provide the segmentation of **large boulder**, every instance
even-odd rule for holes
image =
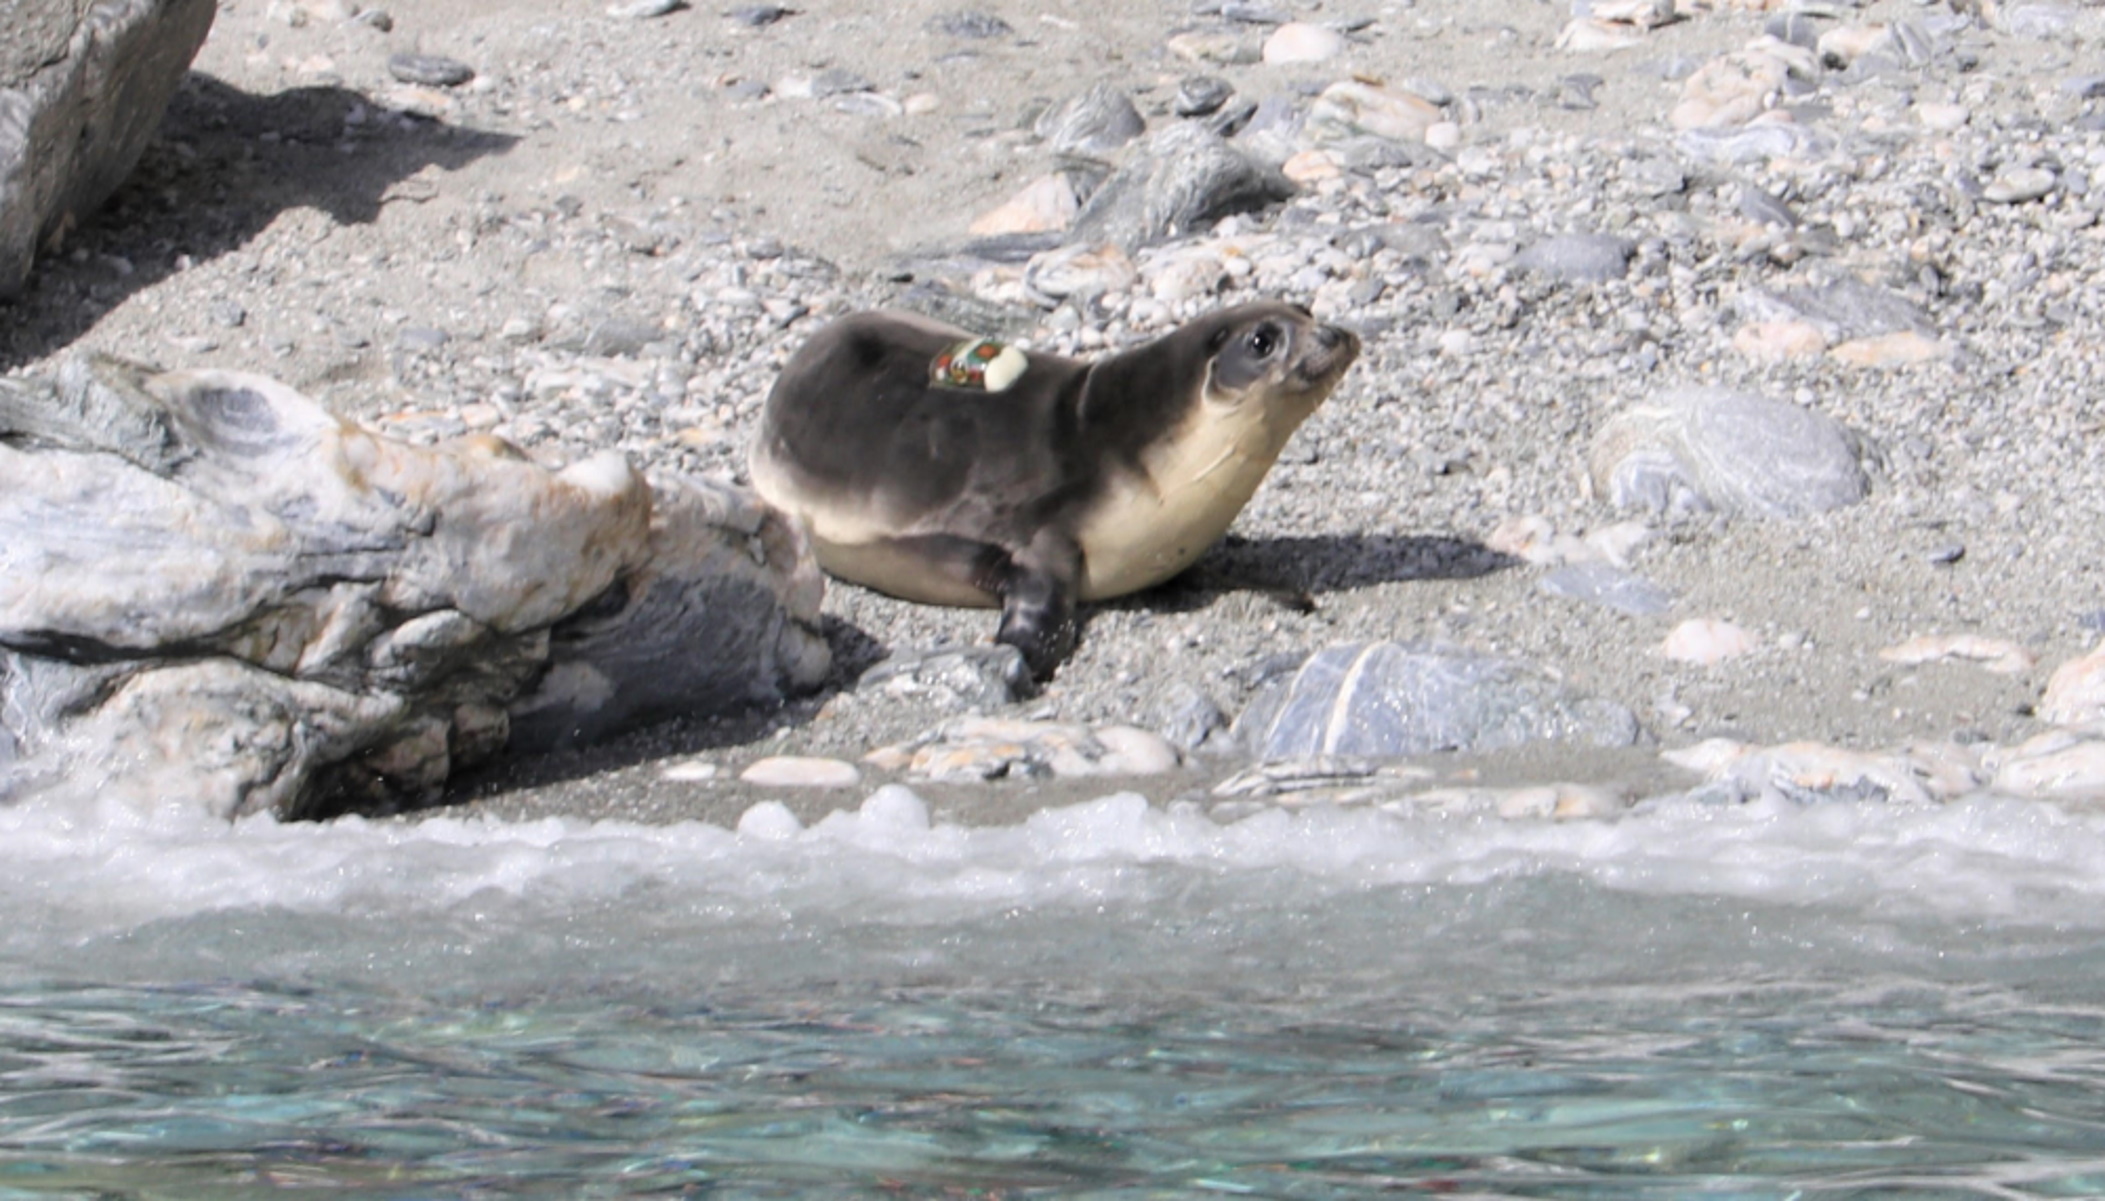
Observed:
[[[489,436],[424,449],[369,433],[270,379],[217,370],[167,373],[102,357],[70,360],[53,379],[0,380],[0,801],[38,794],[145,809],[176,803],[231,817],[258,811],[293,817],[394,809],[432,800],[451,772],[510,746],[537,749],[604,735],[649,717],[772,702],[816,684],[830,667],[815,627],[822,583],[799,536],[783,519],[728,483],[670,478],[651,484],[613,452],[551,472]]]
[[[0,19],[0,300],[18,295],[39,247],[57,239],[92,211],[128,176],[160,122],[167,104],[212,25],[216,0],[9,0]]]

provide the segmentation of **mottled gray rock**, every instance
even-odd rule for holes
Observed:
[[[1121,148],[1145,131],[1145,121],[1124,90],[1103,82],[1052,106],[1039,116],[1034,125],[1034,132],[1059,154],[1102,155]]]
[[[1675,146],[1685,154],[1701,161],[1723,164],[1739,164],[1780,157],[1819,157],[1832,149],[1832,141],[1817,131],[1800,124],[1782,123],[1720,128],[1698,128],[1683,130],[1676,137]]]
[[[1827,283],[1772,292],[1764,289],[1749,289],[1736,298],[1735,309],[1748,321],[1803,321],[1816,326],[1831,343],[1904,331],[1929,332],[1935,327],[1921,308],[1898,293],[1846,276]]]
[[[933,31],[957,38],[981,40],[1013,36],[1015,29],[1000,17],[979,11],[955,11],[937,14],[929,20],[927,27]]]
[[[50,379],[0,381],[0,781],[0,800],[43,794],[56,802],[304,817],[347,809],[384,810],[430,800],[452,772],[511,745],[536,748],[664,712],[730,707],[815,685],[828,668],[826,646],[813,630],[822,585],[797,536],[777,517],[728,487],[661,480],[657,493],[616,453],[598,455],[553,473],[487,436],[425,450],[346,424],[290,389],[261,377],[214,371],[164,373],[108,359],[74,359]]]
[[[1172,111],[1181,116],[1192,117],[1210,114],[1220,109],[1234,92],[1232,85],[1217,76],[1193,76],[1182,79],[1172,102]]]
[[[37,251],[52,249],[126,179],[162,119],[165,107],[211,27],[217,5],[209,0],[15,0],[0,15],[0,300],[18,296]]]
[[[1397,756],[1443,751],[1496,749],[1545,740],[1573,740],[1604,746],[1632,745],[1643,735],[1632,712],[1612,702],[1582,695],[1526,664],[1468,651],[1377,642],[1330,647],[1310,657],[1291,677],[1262,688],[1235,724],[1236,739],[1259,759],[1297,759],[1320,755]]]
[[[1192,231],[1229,213],[1258,209],[1293,196],[1294,186],[1276,169],[1258,162],[1198,124],[1181,123],[1156,132],[1138,146],[1131,160],[1105,181],[1076,217],[1070,240],[1077,243],[1111,242],[1132,249]]]
[[[1014,646],[998,644],[938,648],[894,654],[867,670],[858,680],[857,691],[929,701],[942,707],[962,709],[995,709],[1033,695],[1034,683],[1020,652]]]
[[[1867,451],[1861,439],[1829,417],[1800,406],[1722,389],[1687,389],[1624,411],[1598,431],[1591,450],[1590,465],[1594,493],[1619,508],[1638,507],[1660,512],[1716,511],[1760,518],[1796,517],[1835,509],[1862,500],[1870,486],[1861,460]]]
[[[1603,283],[1625,276],[1634,247],[1630,240],[1610,235],[1576,233],[1549,237],[1530,246],[1513,260],[1517,268],[1569,283]]]

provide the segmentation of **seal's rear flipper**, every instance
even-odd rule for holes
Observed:
[[[1047,528],[1024,550],[1008,557],[1007,576],[1000,590],[1003,614],[995,641],[1018,647],[1036,679],[1045,680],[1072,651],[1079,635],[1075,609],[1082,554],[1074,541]]]

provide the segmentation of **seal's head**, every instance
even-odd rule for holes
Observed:
[[[1225,310],[1206,320],[1202,326],[1209,355],[1205,393],[1208,405],[1235,408],[1257,401],[1290,411],[1295,425],[1329,394],[1360,352],[1360,339],[1348,329],[1315,321],[1306,309],[1281,303],[1262,303]]]

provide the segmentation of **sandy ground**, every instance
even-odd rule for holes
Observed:
[[[1567,6],[1516,0],[1294,5],[1308,21],[1367,20],[1339,62],[1198,68],[1164,51],[1170,34],[1221,25],[1183,5],[1071,0],[987,4],[1015,33],[963,40],[932,28],[949,0],[821,3],[756,29],[705,4],[647,20],[612,16],[598,0],[443,0],[389,9],[390,27],[231,1],[133,183],[40,272],[24,302],[0,313],[0,368],[34,370],[91,347],[176,367],[211,365],[267,372],[364,421],[473,409],[494,379],[522,373],[513,320],[560,323],[571,310],[619,311],[676,334],[690,290],[679,254],[623,255],[624,230],[674,228],[681,253],[730,253],[765,240],[832,268],[825,287],[843,305],[881,300],[903,287],[901,259],[960,244],[968,223],[1049,165],[1023,129],[1037,107],[1099,79],[1119,83],[1160,123],[1181,76],[1218,72],[1255,97],[1352,75],[1484,89],[1463,130],[1472,147],[1565,137],[1670,140],[1663,118],[1679,90],[1656,65],[1715,54],[1759,33],[1759,16],[1716,11],[1651,32],[1638,49],[1580,58],[1553,48]],[[1156,725],[1165,684],[1189,681],[1234,711],[1248,667],[1267,656],[1365,637],[1444,639],[1529,660],[1631,708],[1664,746],[1714,735],[1880,747],[1915,738],[2015,741],[2036,729],[2030,708],[2048,671],[2096,637],[2095,384],[2079,381],[2051,413],[2007,399],[2030,386],[1986,311],[1932,310],[1978,352],[1873,386],[1846,376],[1836,394],[1914,403],[1904,427],[1867,431],[1902,452],[1865,505],[1792,523],[1684,522],[1659,526],[1634,568],[1677,594],[1671,615],[1644,619],[1541,595],[1528,565],[1472,566],[1500,520],[1533,512],[1574,533],[1617,519],[1579,488],[1586,437],[1618,406],[1681,378],[1823,390],[1836,376],[1724,361],[1721,335],[1662,343],[1665,364],[1643,378],[1522,361],[1454,368],[1419,352],[1443,312],[1436,289],[1394,300],[1370,334],[1370,350],[1220,548],[1181,582],[1094,611],[1075,659],[1024,713]],[[669,724],[590,752],[515,764],[465,783],[458,799],[494,813],[734,817],[759,790],[662,780],[665,760],[703,756],[725,769],[780,751],[849,757],[932,726],[944,715],[831,690],[779,713]],[[845,675],[889,648],[989,637],[989,614],[922,609],[837,585],[826,602]],[[777,331],[718,382],[712,442],[635,444],[651,465],[737,472],[765,371],[813,328],[809,316]],[[1646,750],[1610,755],[1550,748],[1435,766],[1488,779],[1615,778],[1640,791],[1678,779]],[[1894,665],[1876,652],[1913,635],[1944,632],[2013,638],[2039,655],[2038,668],[1998,675],[1967,664]],[[1976,107],[2037,111],[2025,81],[2080,69],[2083,44],[2004,40],[1976,76],[2002,81]],[[927,788],[940,813],[982,820],[1115,787],[1099,780]],[[1762,650],[1714,669],[1668,662],[1657,649],[1674,622],[1724,616],[1757,634]],[[904,111],[877,117],[796,97],[800,82],[837,70],[859,74]],[[391,53],[451,55],[479,72],[466,88],[418,91],[389,77]],[[569,409],[551,416],[534,453],[558,459],[619,435]],[[1181,774],[1134,784],[1164,801],[1200,789],[1235,765],[1202,757]],[[439,329],[450,339],[443,367],[407,359],[402,329]],[[1576,71],[1600,75],[1592,109],[1545,101]],[[861,799],[862,789],[788,798],[806,815]],[[2061,355],[2089,326],[2037,335]],[[1871,20],[1925,12],[1913,3],[1870,6]],[[1522,411],[1547,396],[1576,397],[1569,412]],[[2070,254],[2096,264],[2097,240],[2076,232]],[[559,234],[570,217],[594,225],[596,240]],[[553,232],[540,243],[512,235],[538,220]],[[1424,467],[1450,451],[1463,470]]]

